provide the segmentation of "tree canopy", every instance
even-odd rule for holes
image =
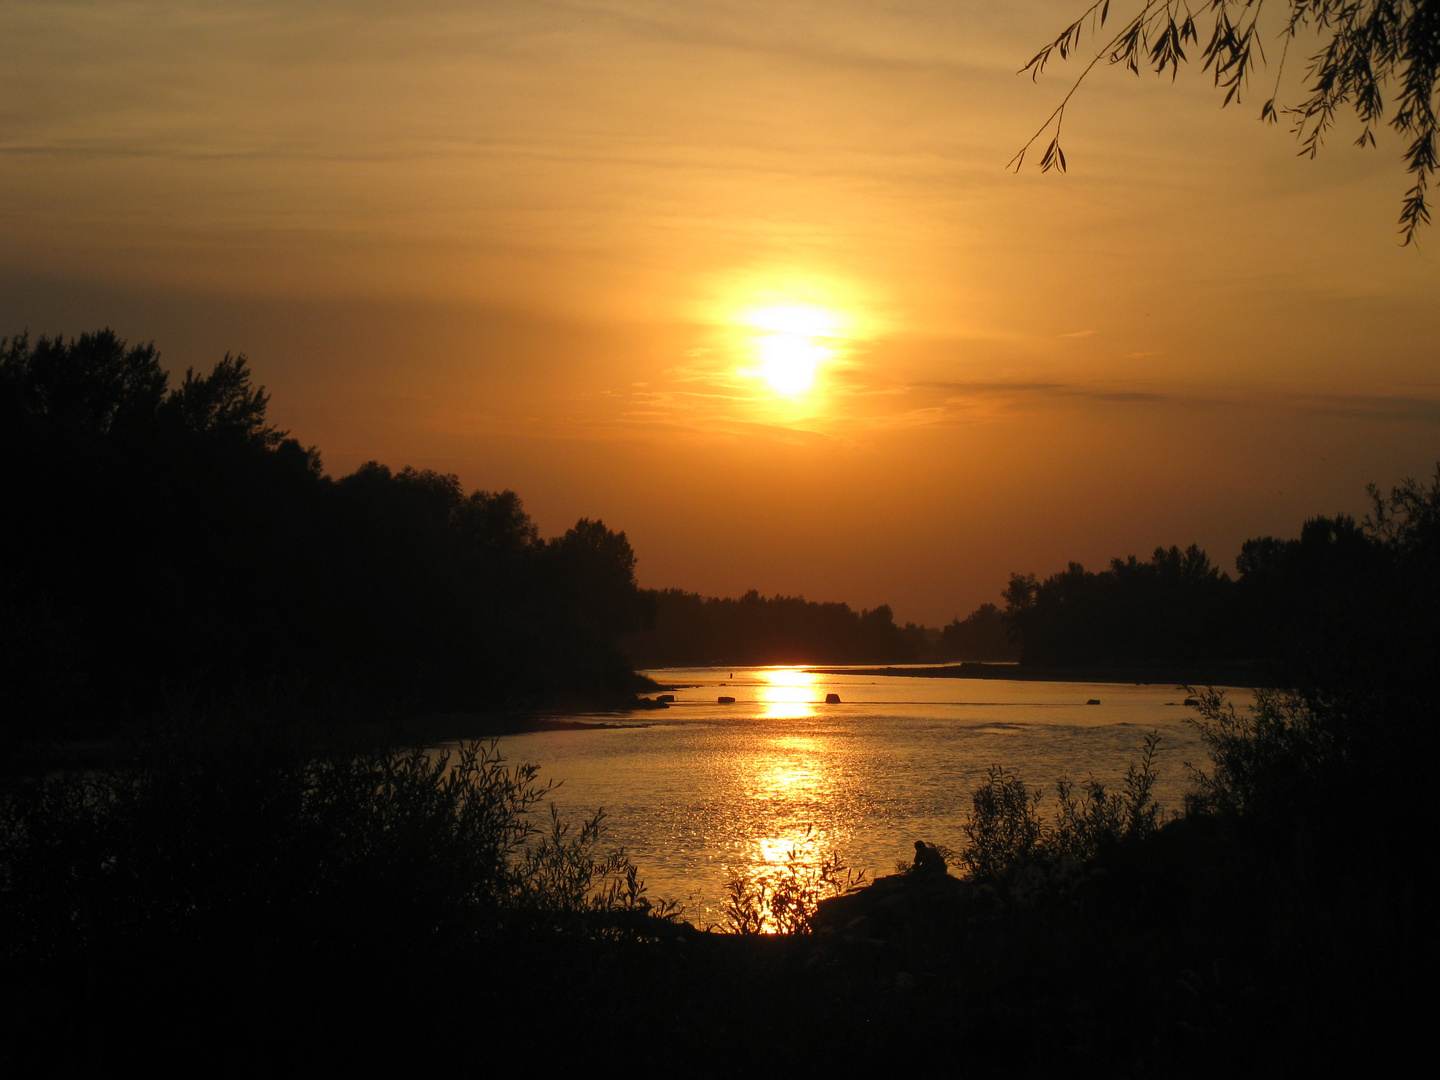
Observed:
[[[245,357],[227,355],[204,375],[192,370],[174,387],[152,343],[129,345],[107,329],[76,338],[0,339],[0,506],[0,692],[0,747],[38,732],[115,730],[126,713],[146,717],[179,696],[239,694],[247,687],[275,684],[422,708],[486,708],[554,701],[625,701],[633,694],[633,675],[615,642],[649,623],[653,604],[635,585],[633,552],[624,534],[585,518],[559,538],[542,539],[515,492],[466,491],[457,476],[370,462],[340,479],[325,475],[319,455],[267,422],[268,393],[254,382]]]
[[[1285,114],[1300,142],[1302,155],[1315,156],[1339,114],[1353,112],[1362,126],[1356,145],[1375,145],[1374,128],[1387,123],[1406,142],[1403,157],[1414,184],[1403,196],[1399,222],[1405,245],[1413,241],[1420,226],[1429,223],[1428,182],[1436,168],[1436,100],[1440,85],[1440,6],[1421,0],[1287,0],[1267,5],[1275,14],[1263,24],[1277,33],[1280,48],[1273,87],[1261,107],[1261,119],[1273,123]],[[1042,171],[1067,169],[1060,139],[1066,108],[1082,81],[1098,64],[1122,65],[1138,76],[1141,66],[1175,77],[1181,64],[1192,62],[1186,47],[1195,48],[1227,104],[1240,101],[1256,63],[1265,64],[1262,22],[1267,0],[1202,0],[1198,13],[1182,0],[1133,0],[1117,24],[1111,22],[1111,0],[1097,0],[1021,68],[1036,78],[1057,55],[1063,60],[1080,51],[1087,35],[1097,48],[1054,112],[1010,163],[1018,170],[1028,149],[1054,130],[1039,163]],[[1302,96],[1292,104],[1280,101],[1281,83],[1292,43],[1303,36],[1319,49],[1306,59]]]
[[[1231,580],[1211,564],[1206,553],[1193,544],[1184,550],[1157,548],[1148,562],[1115,558],[1108,569],[1095,574],[1074,561],[1065,570],[1039,582],[1034,575],[1013,574],[1003,596],[1007,603],[1006,617],[1021,645],[1021,661],[1038,664],[1086,665],[1195,663],[1222,659],[1229,642],[1224,620]]]

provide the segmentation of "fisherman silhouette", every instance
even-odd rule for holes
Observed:
[[[915,843],[916,852],[910,873],[927,878],[947,876],[948,870],[947,863],[937,848],[918,839]]]

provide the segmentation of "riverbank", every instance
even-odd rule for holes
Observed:
[[[632,722],[596,720],[578,720],[556,712],[456,712],[412,717],[383,729],[377,728],[371,732],[377,741],[401,745],[432,745],[440,743],[491,739],[503,736],[546,731],[626,728],[640,726]],[[617,716],[625,715],[637,706],[615,707]]]
[[[824,675],[900,676],[926,678],[992,679],[1027,681],[1130,684],[1134,685],[1219,686],[1254,688],[1275,685],[1267,673],[1255,668],[1237,665],[1212,667],[1184,666],[1145,667],[1141,666],[1069,667],[972,662],[933,666],[893,666],[866,668],[846,667],[805,667],[808,672]]]
[[[474,741],[546,731],[615,729],[641,726],[627,718],[636,710],[645,708],[644,699],[634,694],[626,696],[556,698],[527,707],[419,712],[337,714],[323,709],[312,715],[299,708],[287,720],[256,725],[243,708],[231,703],[207,719],[187,721],[191,735],[199,740],[216,739],[241,742],[274,741],[320,749],[419,746]],[[171,740],[182,733],[168,724],[139,724],[112,734],[72,734],[56,738],[33,737],[14,740],[0,749],[0,776],[41,777],[57,771],[103,769],[126,765],[138,757],[143,759],[156,740]],[[636,687],[651,690],[673,690],[637,674]],[[612,713],[616,719],[576,719],[574,714]]]

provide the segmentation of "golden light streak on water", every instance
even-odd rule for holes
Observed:
[[[814,715],[816,706],[822,698],[819,692],[817,675],[794,668],[762,669],[757,673],[762,681],[757,695],[764,708],[760,716],[766,719],[802,719]]]

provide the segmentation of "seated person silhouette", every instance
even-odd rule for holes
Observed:
[[[933,878],[946,876],[948,872],[947,864],[944,858],[934,846],[928,844],[918,839],[915,843],[916,852],[910,874],[925,878]]]

